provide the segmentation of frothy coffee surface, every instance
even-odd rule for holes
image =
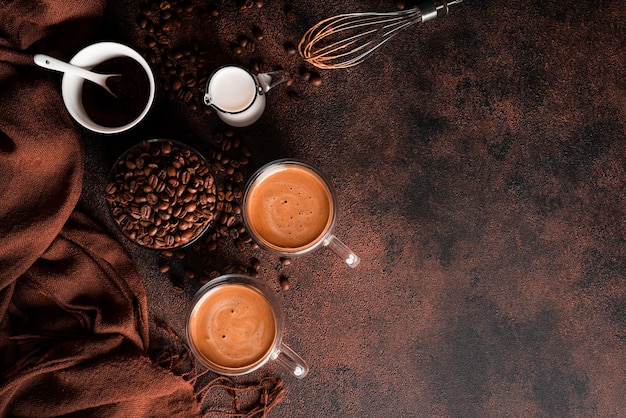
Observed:
[[[285,165],[276,167],[256,180],[249,190],[245,208],[247,220],[252,231],[267,245],[281,251],[291,252],[300,250],[315,244],[326,232],[331,225],[333,213],[333,202],[331,194],[323,180],[316,173],[305,167],[294,165]]]
[[[253,288],[242,284],[225,284],[209,291],[203,298],[191,315],[189,326],[190,343],[194,345],[199,354],[210,363],[222,369],[244,369],[254,365],[265,358],[271,350],[275,340],[277,332],[275,319],[272,309],[265,297]]]

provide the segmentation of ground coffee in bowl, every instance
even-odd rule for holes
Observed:
[[[112,95],[99,86],[88,82],[84,83],[82,91],[82,101],[85,111],[95,123],[107,127],[114,127],[123,126],[131,123],[140,116],[150,99],[150,81],[147,73],[140,63],[130,57],[120,56],[105,61],[95,66],[91,71],[104,74],[120,74],[120,76],[111,78],[107,81],[107,85],[116,96]]]

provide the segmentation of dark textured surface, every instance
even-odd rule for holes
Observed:
[[[267,1],[263,8],[240,12],[234,2],[216,2],[221,16],[206,20],[192,18],[173,35],[180,44],[196,40],[209,51],[215,68],[228,62],[245,65],[258,56],[271,68],[281,66],[296,76],[294,84],[270,91],[265,115],[253,128],[237,129],[237,135],[252,148],[252,167],[283,156],[311,161],[332,179],[339,197],[338,235],[363,258],[360,266],[352,271],[326,250],[298,259],[278,272],[278,258],[258,250],[239,251],[232,245],[214,256],[245,264],[253,254],[262,261],[261,277],[279,291],[278,276],[282,273],[291,277],[292,290],[278,293],[288,319],[285,340],[311,364],[310,376],[301,381],[286,376],[287,399],[271,412],[277,417],[539,416],[624,416],[623,401],[626,395],[626,171],[626,9],[624,1],[575,2],[535,1],[516,3],[499,1],[467,1],[453,8],[449,17],[424,24],[399,35],[362,65],[347,70],[321,71],[323,84],[315,88],[297,76],[303,60],[284,51],[284,42],[296,43],[307,28],[321,19],[342,12],[395,10],[392,1],[292,2],[293,16],[286,14],[284,1]],[[162,92],[150,118],[132,133],[111,137],[85,135],[87,162],[86,183],[82,203],[114,232],[100,194],[108,167],[125,148],[148,136],[211,142],[214,130],[224,127],[215,115],[192,110]],[[152,315],[183,335],[185,311],[199,283],[185,278],[185,292],[175,294],[169,281],[156,267],[158,257],[129,246],[145,277]],[[144,33],[136,24],[138,2],[109,1],[102,35],[144,50]],[[254,53],[235,56],[228,47],[240,33],[250,34],[254,24],[266,33]],[[271,365],[242,381],[283,372]]]

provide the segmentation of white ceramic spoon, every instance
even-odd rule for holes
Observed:
[[[34,57],[34,62],[41,67],[52,70],[70,74],[90,81],[102,87],[112,95],[117,97],[110,89],[108,85],[106,84],[108,79],[112,77],[118,77],[122,74],[110,74],[108,75],[96,73],[43,54],[36,54]]]

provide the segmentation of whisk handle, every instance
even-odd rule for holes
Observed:
[[[426,22],[434,19],[438,17],[438,13],[437,8],[433,2],[426,2],[418,5],[419,10],[421,15],[421,21]]]
[[[454,0],[448,1],[444,0],[440,0],[436,5],[434,1],[429,1],[422,3],[417,6],[420,11],[422,23],[432,20],[440,16],[444,16],[448,14],[449,9],[449,5],[460,3],[464,0]]]

